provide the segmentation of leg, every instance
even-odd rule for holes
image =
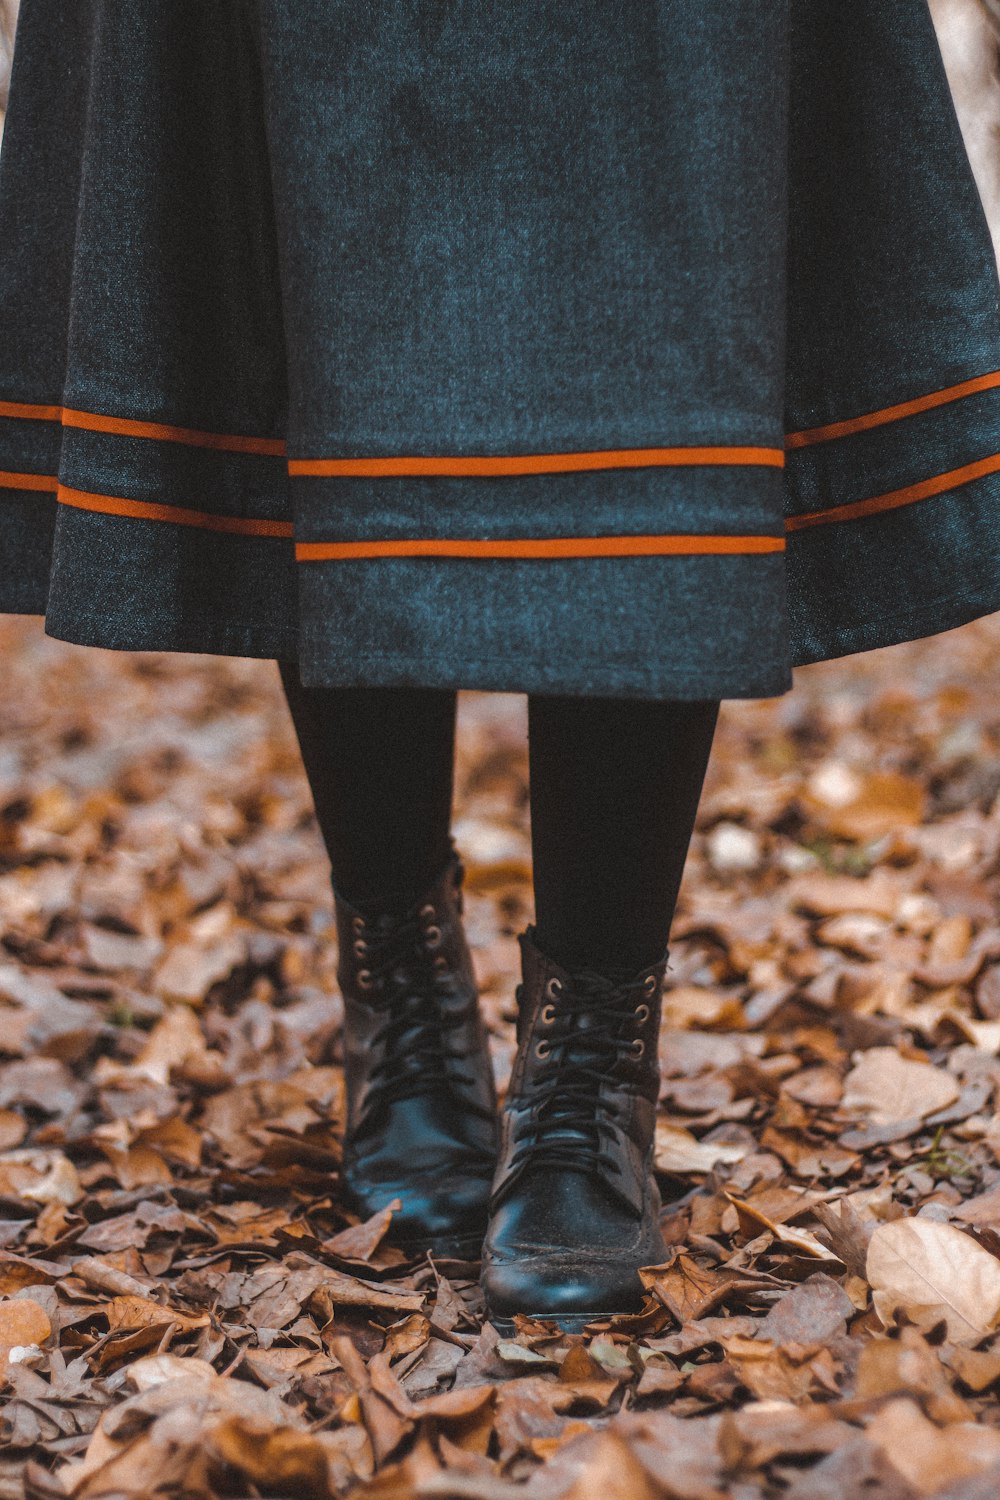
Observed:
[[[565,967],[624,968],[629,974],[659,959],[665,949],[715,730],[719,704],[548,697],[529,698],[530,782],[537,942],[542,951]]]
[[[453,784],[456,694],[446,691],[400,688],[303,688],[295,666],[282,663],[281,674],[338,894],[355,906],[402,911],[419,898],[447,861]]]
[[[519,990],[519,1045],[506,1102],[501,1159],[494,1182],[482,1278],[490,1315],[504,1327],[516,1313],[553,1318],[565,1329],[578,1330],[594,1319],[638,1308],[643,1296],[638,1268],[661,1261],[666,1253],[659,1227],[660,1198],[652,1171],[655,1116],[659,1085],[657,1050],[666,942],[716,723],[718,705],[543,698],[528,703],[537,926],[522,935],[523,981]]]
[[[343,1044],[347,1115],[340,1189],[344,1203],[364,1219],[399,1199],[390,1234],[410,1251],[475,1256],[481,1243],[496,1152],[495,1094],[485,1034],[478,1010],[475,977],[461,922],[461,868],[450,843],[456,695],[442,691],[399,689],[304,689],[294,668],[282,668],[282,676],[333,871],[339,952],[338,977],[344,1004]]]

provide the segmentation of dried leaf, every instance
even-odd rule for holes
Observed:
[[[211,1429],[210,1440],[212,1450],[225,1463],[251,1483],[317,1500],[326,1500],[330,1493],[327,1453],[322,1439],[308,1433],[275,1428],[239,1417],[231,1417]]]
[[[825,1344],[845,1333],[847,1320],[853,1315],[854,1308],[844,1290],[828,1275],[816,1273],[777,1301],[760,1324],[759,1336],[779,1346],[794,1345]]]
[[[32,1349],[44,1343],[52,1333],[51,1323],[43,1308],[32,1299],[20,1298],[0,1301],[0,1378],[7,1375],[11,1365],[22,1363]]]
[[[878,1226],[869,1242],[866,1275],[872,1288],[875,1308],[884,1324],[889,1325],[898,1309],[924,1329],[944,1320],[951,1341],[961,1344],[975,1343],[1000,1323],[1000,1262],[965,1233],[949,1225],[914,1216]]]
[[[689,1131],[657,1121],[654,1164],[657,1171],[681,1175],[708,1173],[718,1166],[732,1165],[742,1160],[751,1149],[745,1145],[717,1142],[700,1141]]]
[[[874,1125],[893,1125],[913,1119],[919,1120],[946,1108],[959,1098],[960,1086],[953,1076],[931,1065],[902,1058],[894,1048],[876,1047],[864,1053],[845,1081],[842,1106],[845,1111],[864,1115]]]
[[[857,1375],[857,1396],[863,1400],[904,1393],[920,1397],[927,1415],[941,1424],[973,1420],[973,1413],[967,1404],[952,1391],[939,1355],[913,1327],[904,1327],[897,1339],[876,1338],[865,1343],[861,1349]]]
[[[761,1229],[767,1230],[780,1242],[814,1259],[837,1262],[838,1257],[812,1234],[784,1223],[775,1222],[754,1205],[727,1194],[738,1214],[742,1230],[752,1237],[757,1235]]]
[[[393,1216],[402,1206],[400,1199],[394,1199],[387,1207],[379,1211],[363,1223],[346,1228],[324,1242],[323,1248],[329,1253],[348,1259],[368,1261],[384,1238],[390,1226]]]
[[[579,1473],[573,1483],[562,1494],[559,1500],[659,1500],[659,1491],[633,1451],[617,1434],[606,1432],[576,1439],[572,1447],[579,1456]],[[569,1457],[569,1450],[564,1450],[564,1456]]]
[[[921,1494],[933,1495],[950,1482],[980,1473],[1000,1461],[1000,1433],[973,1423],[958,1423],[942,1429],[928,1420],[912,1400],[898,1399],[888,1403],[874,1416],[867,1428],[868,1437],[881,1448],[890,1462]]]
[[[114,1333],[141,1328],[175,1326],[178,1330],[187,1331],[208,1326],[211,1320],[207,1313],[196,1316],[191,1316],[143,1297],[128,1295],[113,1298],[103,1307],[110,1331]]]
[[[974,1392],[979,1393],[996,1384],[1000,1377],[1000,1353],[993,1351],[978,1351],[959,1346],[948,1351],[944,1357],[950,1368],[958,1375],[962,1382]]]
[[[870,841],[894,833],[901,827],[919,825],[923,819],[926,802],[926,790],[918,780],[893,772],[874,772],[834,790],[831,777],[828,787],[814,778],[811,784],[814,805],[822,814],[824,824],[831,834],[861,841]]]
[[[127,1371],[129,1383],[139,1392],[147,1391],[172,1380],[195,1382],[207,1387],[213,1385],[218,1378],[210,1364],[203,1360],[192,1357],[181,1358],[168,1353],[160,1353],[132,1362]]]

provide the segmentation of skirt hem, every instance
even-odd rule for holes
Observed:
[[[792,673],[755,682],[725,674],[671,671],[656,680],[647,666],[639,669],[602,657],[574,679],[562,674],[557,688],[551,682],[551,663],[489,658],[462,663],[401,653],[356,653],[340,658],[326,652],[299,670],[306,686],[411,686],[468,691],[564,694],[568,696],[615,696],[692,701],[720,698],[757,699],[781,696],[792,687]],[[0,612],[42,618],[46,635],[69,644],[100,649],[157,653],[170,652],[293,661],[301,654],[297,632],[270,630],[265,639],[255,628],[218,629],[209,640],[201,629],[161,622],[164,628],[131,630],[109,630],[107,616],[66,623],[47,619],[42,611],[11,609],[0,599]],[[995,611],[997,601],[995,584],[961,591],[913,610],[893,613],[823,638],[822,643],[803,643],[794,660],[794,668],[921,638],[921,623],[932,622],[923,635],[940,634]]]
[[[997,585],[995,581],[973,589],[966,589],[914,610],[897,612],[870,620],[864,624],[832,631],[824,635],[822,641],[801,641],[792,665],[797,668],[862,652],[877,650],[943,633],[960,627],[975,619],[995,613],[1000,609]]]
[[[72,623],[52,620],[40,612],[45,634],[54,639],[77,646],[115,651],[160,653],[179,652],[196,655],[217,655],[263,660],[296,660],[297,642],[295,632],[270,628],[263,635],[258,628],[236,624],[209,632],[187,623],[182,627],[170,626],[163,629],[148,628],[151,622],[144,620],[141,629],[109,629],[109,619],[105,616],[77,620]],[[0,603],[0,613],[14,612],[6,610]]]

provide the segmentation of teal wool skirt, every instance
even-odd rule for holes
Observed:
[[[384,0],[72,0],[22,0],[0,174],[0,610],[43,614],[52,635],[113,648],[198,651],[298,659],[304,682],[688,698],[773,695],[788,688],[793,665],[930,634],[1000,607],[1000,299],[992,244],[926,0],[574,0]]]

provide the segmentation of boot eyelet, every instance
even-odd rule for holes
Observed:
[[[361,935],[365,930],[366,923],[364,918],[360,916],[355,916],[352,920],[352,927],[355,933]]]
[[[436,920],[436,911],[433,905],[428,903],[421,908],[419,914],[424,921],[432,922]]]
[[[547,997],[551,1000],[557,999],[562,993],[563,986],[557,977],[551,977],[546,985],[545,992]]]
[[[655,974],[651,974],[646,977],[643,986],[644,992],[651,997],[655,992],[657,987],[657,979]]]
[[[366,991],[372,989],[373,985],[373,977],[370,970],[363,969],[358,971],[356,978],[359,988]]]
[[[629,1051],[634,1058],[638,1059],[643,1056],[645,1049],[645,1042],[641,1039],[636,1038],[631,1044]]]
[[[554,1023],[557,1014],[555,1006],[551,1004],[547,1004],[540,1010],[540,1020],[543,1025],[550,1025]]]
[[[635,1015],[636,1023],[641,1026],[649,1019],[650,1013],[649,1007],[645,1004],[641,1004],[636,1008]]]
[[[425,946],[433,950],[440,946],[442,938],[442,933],[441,928],[435,925],[430,925],[425,929],[424,936]]]
[[[369,950],[368,944],[362,939],[357,939],[353,944],[353,951],[356,957],[363,959],[367,957]]]
[[[535,1056],[540,1060],[545,1060],[550,1054],[551,1048],[549,1043],[543,1040],[537,1043],[535,1047]]]
[[[442,955],[435,958],[433,966],[436,973],[445,973],[448,969],[448,960]]]

